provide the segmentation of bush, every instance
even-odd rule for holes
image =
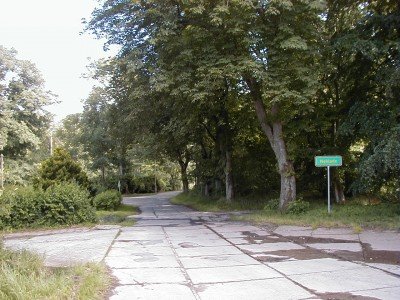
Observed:
[[[288,205],[286,212],[290,214],[300,214],[304,213],[309,210],[310,206],[309,202],[301,200],[297,200],[290,202]]]
[[[46,190],[43,204],[42,205],[44,224],[48,225],[59,224],[77,224],[85,222],[94,222],[96,219],[94,208],[90,205],[89,192],[85,189],[74,183],[65,183],[52,186]]]
[[[264,207],[264,210],[270,210],[275,211],[279,209],[280,200],[278,199],[271,199],[271,201],[270,199]]]
[[[110,210],[114,210],[120,205],[122,201],[122,197],[120,193],[118,191],[114,190],[107,190],[95,196],[93,200],[93,204],[97,209]]]
[[[133,192],[138,193],[153,193],[155,192],[154,185],[154,176],[144,176],[142,177],[136,177],[132,178],[131,183],[133,191]],[[162,182],[157,178],[157,191],[160,191],[165,189],[165,184]]]
[[[32,224],[41,217],[41,210],[40,203],[44,198],[44,192],[41,190],[37,190],[32,187],[24,187],[20,188],[14,188],[6,189],[0,199],[0,228],[7,225],[16,228],[24,226],[26,224]]]
[[[67,151],[61,148],[54,149],[54,154],[48,159],[42,162],[39,171],[39,176],[34,180],[35,186],[40,187],[46,189],[51,186],[63,182],[74,182],[86,188],[89,188],[89,181],[86,173],[82,169],[80,165],[75,161]]]
[[[53,225],[65,225],[78,224],[84,222],[92,222],[96,220],[95,212],[89,201],[89,196],[87,190],[73,183],[69,183],[61,185],[53,185],[45,191],[28,187],[6,190],[0,197],[0,229],[11,228],[34,227],[38,225],[52,226]]]

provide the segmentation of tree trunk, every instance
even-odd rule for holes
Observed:
[[[234,186],[233,182],[232,165],[232,152],[227,150],[226,153],[226,159],[225,176],[226,196],[226,201],[228,202],[232,202],[234,198]]]
[[[211,183],[208,181],[206,181],[204,185],[204,196],[209,197],[211,194]]]
[[[214,181],[215,193],[220,195],[221,194],[222,186],[221,179],[219,178],[215,178]]]
[[[282,123],[278,117],[278,108],[277,104],[274,104],[269,112],[269,115],[271,122],[268,122],[267,115],[263,101],[260,83],[253,77],[246,75],[245,79],[250,91],[258,120],[262,129],[268,140],[273,150],[277,160],[279,172],[281,179],[280,202],[280,209],[285,210],[288,204],[296,199],[296,182],[294,168],[292,163],[288,158],[286,145],[283,136],[283,130]]]
[[[285,210],[288,204],[296,199],[296,184],[294,168],[292,162],[288,159],[286,147],[285,143],[283,139],[283,135],[282,124],[279,122],[273,122],[273,149],[278,161],[279,171],[281,178],[280,203],[280,209]]]
[[[187,164],[182,161],[179,162],[181,169],[181,176],[183,191],[184,193],[188,193],[189,191],[189,182],[187,174]]]
[[[333,176],[333,180],[334,194],[336,203],[343,203],[345,202],[345,198],[343,185],[336,171],[334,171]]]

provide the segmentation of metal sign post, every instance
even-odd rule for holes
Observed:
[[[331,213],[330,191],[330,167],[335,167],[342,166],[342,157],[340,156],[316,156],[315,159],[315,166],[318,167],[327,167],[327,187],[328,187],[327,191],[328,197],[327,196],[328,208],[328,213]]]
[[[330,197],[330,166],[328,166],[327,169],[327,179],[328,193],[327,191],[328,195],[328,213],[331,213]]]

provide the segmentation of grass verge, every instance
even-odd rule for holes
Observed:
[[[128,226],[132,226],[135,224],[135,220],[132,218],[127,218],[130,216],[138,214],[139,212],[138,208],[134,206],[122,204],[115,210],[113,211],[100,210],[96,212],[99,224],[115,225]]]
[[[3,249],[0,244],[0,299],[78,299],[82,300],[91,299],[104,299],[112,281],[111,276],[109,275],[105,266],[101,264],[88,264],[67,268],[48,268],[43,265],[43,260],[38,256],[27,251],[15,252]]]
[[[268,202],[264,199],[260,198],[248,199],[240,199],[230,204],[227,203],[221,199],[219,200],[203,197],[193,193],[188,194],[181,194],[172,199],[172,203],[177,204],[185,205],[200,211],[216,211],[255,210],[252,213],[241,216],[233,216],[234,220],[248,221],[259,224],[263,224],[270,223],[278,225],[287,225],[310,226],[314,228],[323,227],[349,227],[354,229],[355,232],[360,231],[364,228],[379,229],[389,229],[400,230],[400,203],[383,203],[372,205],[364,205],[360,199],[349,200],[345,205],[333,205],[332,213],[328,215],[326,204],[324,199],[310,201],[310,206],[308,210],[303,213],[297,214],[282,213],[276,210],[262,209]]]
[[[235,201],[231,203],[226,202],[224,198],[205,197],[193,192],[188,193],[182,193],[178,195],[171,199],[172,204],[184,205],[200,211],[218,212],[227,211],[253,210],[257,210],[262,209],[265,203],[261,198],[257,197],[239,198],[235,199]]]

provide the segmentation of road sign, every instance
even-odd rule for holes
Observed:
[[[318,167],[335,167],[342,166],[342,157],[340,156],[316,156],[315,159],[315,166]]]
[[[330,167],[337,167],[342,166],[342,157],[337,155],[335,156],[316,156],[315,159],[315,166],[318,167],[327,167],[327,175],[328,195],[328,200],[327,198],[328,204],[328,213],[331,213],[330,192]]]

